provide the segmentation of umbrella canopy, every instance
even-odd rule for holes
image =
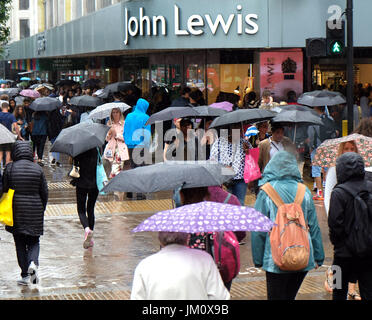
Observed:
[[[209,232],[232,231],[244,231],[269,232],[274,224],[269,218],[253,208],[249,207],[220,203],[216,202],[204,201],[205,202],[196,203],[169,210],[158,212],[145,220],[133,230],[133,232],[150,231],[155,231],[182,232],[186,233]]]
[[[8,89],[4,89],[0,91],[1,94],[7,94],[10,98],[11,96],[11,98],[16,96],[17,95],[18,95],[21,90],[20,88],[6,88]]]
[[[31,81],[31,78],[27,77],[23,77],[19,79],[22,81]]]
[[[214,103],[210,105],[210,107],[219,109],[223,109],[224,110],[230,112],[233,110],[233,104],[227,101],[223,101],[223,102]]]
[[[38,111],[52,111],[60,107],[62,104],[59,99],[55,98],[47,97],[36,98],[29,106],[31,110]]]
[[[309,111],[303,111],[295,109],[293,110],[288,110],[288,109],[282,111],[274,117],[271,121],[274,123],[293,124],[304,125],[308,124],[309,126],[310,124],[317,125],[323,125],[323,123],[320,117],[316,115]]]
[[[35,99],[40,97],[40,93],[34,90],[29,89],[26,89],[22,90],[19,94],[25,97],[29,97]]]
[[[78,96],[71,98],[70,103],[72,105],[86,107],[96,107],[103,104],[102,100],[100,98],[87,95],[81,95],[83,96]]]
[[[347,136],[335,139],[329,139],[325,141],[316,149],[316,153],[312,161],[312,165],[324,167],[328,167],[336,165],[336,160],[338,156],[338,151],[339,145],[343,142],[354,141],[358,149],[358,153],[361,155],[364,160],[366,167],[372,167],[372,138],[368,137],[358,134],[352,134]]]
[[[77,84],[77,82],[72,80],[64,79],[65,80],[60,80],[55,84],[58,86],[70,85],[71,86]]]
[[[196,117],[200,118],[203,117],[218,117],[226,113],[227,113],[227,111],[222,109],[219,109],[208,106],[199,106],[197,107],[193,107],[193,109],[197,111],[200,114]]]
[[[26,97],[20,96],[15,96],[14,98],[17,105],[22,105],[25,98]]]
[[[116,108],[120,109],[122,113],[131,108],[130,106],[122,102],[113,102],[111,103],[107,103],[99,106],[90,113],[88,117],[90,119],[97,120],[101,120],[110,117],[112,109]]]
[[[116,82],[108,85],[104,88],[103,87],[103,92],[97,95],[98,97],[107,99],[110,93],[115,93],[121,91],[119,90],[119,86],[122,87],[129,83],[123,82]]]
[[[51,152],[59,152],[67,154],[74,157],[86,151],[96,147],[100,147],[104,144],[107,133],[110,128],[108,126],[100,124],[87,122],[83,122],[62,130],[53,144],[51,148]]]
[[[98,87],[101,80],[97,79],[89,79],[83,82],[85,83],[82,84],[82,88],[97,87]]]
[[[272,112],[268,110],[260,109],[243,109],[229,112],[215,119],[210,126],[210,128],[223,126],[236,123],[247,122],[253,123],[255,122],[269,120],[275,117],[277,113]]]
[[[233,170],[217,163],[212,163],[208,161],[192,161],[188,162],[178,161],[168,161],[170,162],[160,163],[128,170],[122,171],[107,184],[102,191],[107,192],[115,191],[148,193],[166,190],[173,190],[179,187],[188,188],[220,185],[225,182],[233,178],[235,174]]]
[[[152,124],[158,121],[164,121],[171,120],[176,118],[193,117],[197,117],[200,113],[192,107],[184,106],[186,107],[169,107],[152,115],[151,115],[146,124],[147,125]]]
[[[346,103],[345,97],[341,94],[342,93],[325,90],[318,90],[304,93],[298,98],[297,102],[304,105],[313,107],[320,106],[329,106]]]
[[[16,140],[16,138],[14,134],[7,129],[4,125],[0,124],[0,144],[5,144],[14,143]]]

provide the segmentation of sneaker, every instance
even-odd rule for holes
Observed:
[[[51,162],[51,165],[55,165],[56,164],[56,160],[54,158]]]
[[[61,167],[61,163],[57,161],[56,164],[57,167]]]
[[[19,280],[17,280],[17,284],[20,285],[24,286],[28,286],[28,285],[30,282],[30,276],[25,276],[27,277],[23,277]]]
[[[39,282],[38,275],[38,268],[33,261],[30,264],[29,269],[28,267],[28,272],[30,276],[30,280],[32,284],[37,284]]]
[[[324,200],[324,198],[321,193],[319,194],[318,194],[314,196],[313,195],[313,200],[320,201]]]
[[[38,163],[38,166],[39,164],[42,168],[44,165],[45,164],[41,161],[36,162]]]
[[[92,241],[93,235],[93,231],[90,231],[85,233],[85,239],[83,244],[83,248],[86,249],[87,249],[93,246],[93,245],[90,244],[93,243],[93,239]]]

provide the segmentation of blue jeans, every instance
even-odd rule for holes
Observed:
[[[236,179],[238,180],[233,180],[231,185],[230,186],[228,191],[237,197],[242,206],[244,206],[246,193],[247,193],[247,183],[245,183],[244,179]]]

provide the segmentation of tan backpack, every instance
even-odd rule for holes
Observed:
[[[287,271],[298,271],[307,267],[310,254],[310,247],[308,235],[308,228],[305,222],[304,215],[301,206],[306,191],[306,187],[303,183],[298,183],[297,193],[293,203],[284,203],[280,196],[275,190],[270,183],[266,183],[261,188],[268,195],[278,208],[274,227],[270,233],[270,240],[272,256],[275,264],[282,270]]]

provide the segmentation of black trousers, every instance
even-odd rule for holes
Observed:
[[[37,267],[39,264],[38,258],[39,258],[40,247],[39,240],[39,236],[31,236],[24,234],[13,234],[16,249],[16,253],[19,267],[21,268],[21,276],[25,278],[28,274],[28,268],[31,262],[32,260]]]
[[[33,152],[37,151],[38,160],[41,160],[43,156],[44,149],[47,138],[47,136],[45,135],[33,135],[32,134],[31,139],[33,143]]]
[[[276,273],[266,272],[267,294],[268,300],[295,300],[296,296],[307,273],[308,272],[279,273],[281,274]]]
[[[84,229],[88,226],[92,231],[94,228],[95,221],[94,210],[95,204],[98,197],[99,192],[97,188],[93,189],[87,189],[76,187],[77,208],[80,221]]]
[[[337,288],[337,271],[334,271],[334,281],[335,287],[332,294],[334,300],[347,300],[348,286],[349,282],[355,283],[357,280],[359,287],[360,295],[363,300],[372,300],[372,258],[367,259],[353,258],[346,258],[334,257],[333,266],[339,266],[341,270],[341,288]]]

